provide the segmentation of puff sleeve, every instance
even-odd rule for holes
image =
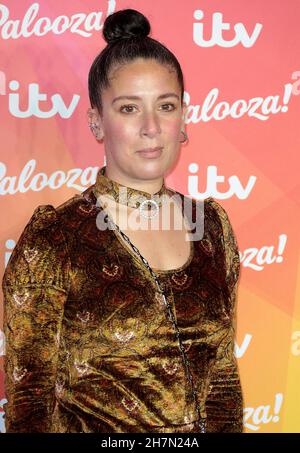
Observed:
[[[41,205],[37,207],[22,233],[11,255],[5,270],[2,282],[2,287],[4,298],[4,322],[5,350],[4,363],[6,403],[4,404],[6,432],[51,432],[51,417],[55,402],[55,384],[60,333],[63,314],[69,286],[69,273],[70,263],[65,239],[61,227],[57,212],[52,205]]]
[[[234,354],[234,346],[236,326],[237,288],[240,271],[240,261],[237,241],[227,214],[223,207],[211,197],[210,201],[216,213],[216,220],[219,224],[221,233],[220,239],[224,253],[224,298],[226,301],[227,311],[230,321],[228,332],[219,345],[217,353],[216,361],[212,370],[211,375],[208,395],[206,402],[207,424],[207,432],[243,432],[243,414],[244,402],[237,360]]]

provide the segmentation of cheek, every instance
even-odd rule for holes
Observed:
[[[180,125],[176,125],[178,126],[172,128],[171,132],[172,136],[175,139],[173,140],[177,140],[179,138],[180,132]]]
[[[169,128],[166,136],[170,146],[171,146],[173,150],[176,148],[177,148],[180,138],[180,127],[176,126],[178,127],[171,127]]]
[[[169,121],[171,122],[166,122],[164,126],[165,126],[164,129],[167,135],[175,140],[179,137],[181,128],[181,119],[177,119],[179,120]]]
[[[124,121],[116,121],[108,123],[103,127],[105,127],[105,131],[110,143],[117,143],[119,148],[121,145],[126,146],[126,143],[130,143],[136,135],[136,128],[132,124],[128,124]]]
[[[126,119],[119,117],[118,119],[114,118],[114,119],[111,118],[104,123],[105,132],[108,139],[107,142],[110,142],[112,144],[116,143],[119,149],[121,146],[126,147],[126,145],[133,143],[137,140],[139,140],[139,131],[141,126],[138,121],[134,121],[131,119],[130,121],[126,121]],[[179,117],[175,119],[173,118],[162,118],[160,126],[161,126],[161,132],[164,139],[176,142],[179,140],[181,127],[181,118]]]

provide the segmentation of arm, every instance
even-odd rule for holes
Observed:
[[[58,216],[52,205],[42,205],[36,209],[21,235],[13,251],[4,273],[2,284],[4,299],[4,319],[5,353],[4,359],[5,387],[7,402],[4,406],[6,432],[51,432],[51,417],[55,402],[55,383],[60,332],[65,302],[67,297],[69,282],[69,259],[63,234],[60,229]]]
[[[215,209],[220,227],[222,248],[224,252],[224,296],[226,301],[227,309],[231,322],[228,332],[219,345],[217,353],[216,361],[212,370],[210,380],[209,391],[206,402],[207,422],[207,432],[243,432],[243,410],[244,404],[237,360],[234,354],[234,345],[236,329],[236,319],[237,295],[238,279],[240,271],[240,262],[237,242],[233,230],[226,212],[219,203],[212,199],[211,204]]]

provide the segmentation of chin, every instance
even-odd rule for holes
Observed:
[[[162,177],[163,177],[165,170],[164,166],[162,164],[158,163],[151,162],[147,162],[145,163],[141,163],[137,164],[133,170],[136,175],[136,178],[143,179],[156,179]]]

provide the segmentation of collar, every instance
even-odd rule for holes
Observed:
[[[93,188],[93,192],[96,198],[100,195],[106,195],[110,197],[120,204],[123,204],[133,208],[138,208],[144,200],[155,200],[158,204],[160,208],[161,202],[160,197],[163,195],[168,193],[168,189],[165,185],[164,179],[161,189],[158,192],[151,194],[145,191],[140,190],[123,185],[111,179],[105,174],[106,166],[103,166],[97,173],[96,181]],[[152,203],[146,203],[146,209],[151,209]]]

